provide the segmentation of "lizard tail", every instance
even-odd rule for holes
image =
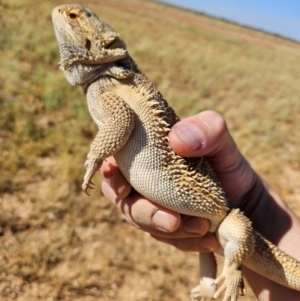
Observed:
[[[267,240],[254,230],[253,236],[254,234],[255,243],[254,252],[243,262],[247,267],[261,275],[273,281],[290,288],[300,291],[300,262],[288,255],[273,244]]]

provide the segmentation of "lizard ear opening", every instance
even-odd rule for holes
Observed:
[[[92,45],[90,40],[86,38],[84,47],[89,51],[90,51]]]

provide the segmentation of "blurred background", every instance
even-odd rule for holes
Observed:
[[[1,15],[0,20],[0,263],[0,300],[44,300],[125,300],[188,300],[189,290],[198,283],[198,269],[197,254],[180,252],[169,246],[155,241],[148,235],[128,225],[117,210],[104,199],[98,185],[89,198],[80,190],[84,172],[83,163],[97,129],[88,112],[82,89],[70,86],[59,69],[59,54],[51,20],[51,12],[54,6],[62,3],[58,1],[0,0]],[[300,127],[298,122],[300,115],[300,44],[290,39],[300,40],[297,36],[249,24],[247,26],[258,27],[258,31],[232,23],[230,17],[217,13],[218,1],[215,15],[228,21],[213,18],[193,11],[186,11],[160,3],[142,0],[96,0],[76,2],[92,9],[104,20],[120,33],[141,70],[154,82],[182,118],[207,109],[213,109],[224,115],[233,136],[242,152],[258,172],[279,191],[291,208],[300,215]],[[256,300],[248,287],[248,294],[240,300]],[[268,30],[289,39],[264,33],[260,30]],[[176,5],[186,5],[188,1],[171,1]],[[188,9],[202,9],[191,5]],[[202,11],[212,13],[203,6]],[[101,182],[97,174],[96,184]],[[291,20],[291,29],[296,24]]]
[[[208,0],[160,0],[160,2],[166,3],[186,9],[204,13],[225,20],[225,21],[238,23],[255,29],[264,31],[300,42],[300,2],[296,0],[277,1],[267,0],[263,1],[257,0],[247,0],[242,2],[238,0],[216,0],[212,1]]]

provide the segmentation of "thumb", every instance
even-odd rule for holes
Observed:
[[[225,120],[221,115],[213,111],[205,111],[193,116],[185,119],[177,123],[173,126],[169,135],[170,145],[177,154],[187,157],[192,157],[213,156],[220,150],[224,148],[223,145],[224,141],[233,141],[228,137],[229,135]]]

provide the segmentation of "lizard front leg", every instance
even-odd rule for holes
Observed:
[[[88,188],[90,188],[91,180],[96,170],[98,170],[102,164],[103,160],[119,151],[126,143],[134,127],[134,114],[131,108],[116,94],[109,92],[107,92],[100,94],[100,101],[94,102],[92,108],[90,108],[92,116],[94,116],[99,127],[99,131],[98,132],[90,148],[85,165],[86,171],[82,185],[82,189],[87,193]],[[101,111],[103,116],[105,116],[103,123],[99,126],[97,116],[97,110]]]

